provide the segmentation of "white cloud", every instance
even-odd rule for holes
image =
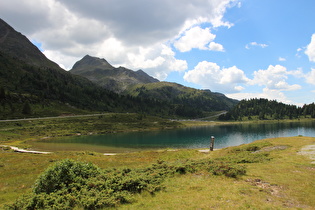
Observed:
[[[116,38],[128,43],[132,42],[137,45],[146,43],[149,44],[165,39],[169,39],[179,32],[186,22],[194,22],[198,21],[210,23],[216,27],[229,24],[222,21],[223,15],[233,0],[197,0],[193,1],[187,0],[175,0],[171,1],[167,0],[152,0],[148,1],[142,0],[135,0],[131,1],[119,0],[112,1],[94,0],[93,3],[83,0],[76,0],[75,2],[68,0],[57,0],[67,8],[78,16],[99,20],[110,28]]]
[[[242,90],[242,92],[236,93],[232,93],[226,94],[228,97],[240,100],[244,99],[257,98],[265,98],[271,100],[276,100],[288,104],[293,104],[293,102],[285,95],[283,91],[293,91],[301,89],[301,85],[295,84],[291,85],[287,83],[288,76],[290,75],[299,78],[306,77],[303,73],[301,68],[296,70],[288,71],[284,66],[278,65],[274,66],[270,65],[266,70],[259,70],[254,72],[253,75],[254,75],[253,79],[249,80],[247,84],[252,89],[250,92],[246,92],[246,89]],[[309,73],[308,78],[315,78],[315,69]],[[256,89],[255,85],[263,86],[262,90]],[[309,82],[315,84],[315,80],[309,79]],[[251,91],[255,88],[256,91],[254,92]],[[297,103],[294,105],[302,105]]]
[[[291,74],[295,74],[287,70],[284,66],[278,65],[274,66],[270,65],[267,70],[259,70],[254,72],[254,78],[248,83],[251,85],[257,85],[264,86],[270,90],[276,90],[289,91],[301,89],[301,86],[296,84],[292,85],[289,85],[286,81],[288,77],[287,75]]]
[[[183,71],[187,69],[187,61],[177,59],[174,57],[175,55],[171,48],[163,44],[157,44],[152,47],[147,47],[145,48],[141,47],[137,48],[138,50],[134,49],[132,52],[128,53],[128,58],[122,66],[126,66],[132,69],[145,69],[147,73],[156,78],[160,80],[164,80],[170,72],[175,71]]]
[[[257,46],[258,47],[265,48],[269,46],[266,44],[261,44],[256,42],[252,42],[248,44],[244,47],[247,49],[251,49],[252,46]]]
[[[287,74],[290,75],[291,75],[297,78],[302,78],[306,76],[304,74],[302,68],[298,68],[295,70],[287,71]]]
[[[198,65],[194,69],[189,71],[185,73],[184,78],[187,82],[191,82],[200,85],[205,89],[209,89],[212,91],[228,93],[238,92],[244,88],[239,84],[246,84],[249,80],[245,75],[243,71],[239,69],[235,66],[228,68],[222,68],[215,63],[211,62],[203,61],[198,63]]]
[[[78,60],[87,54],[107,59],[112,65],[129,65],[126,67],[138,67],[153,75],[159,75],[158,78],[166,78],[171,71],[188,69],[186,61],[175,59],[175,52],[162,50],[161,45],[172,43],[184,32],[196,30],[201,32],[197,37],[199,41],[193,42],[189,39],[179,47],[183,50],[188,50],[192,48],[222,50],[223,46],[216,43],[209,45],[215,37],[208,29],[201,29],[198,25],[206,23],[214,28],[222,26],[231,27],[233,24],[223,20],[226,9],[237,5],[237,0],[152,0],[149,1],[141,0],[126,1],[122,0],[96,0],[92,2],[84,0],[73,1],[67,0],[1,0],[0,16],[16,29],[24,34],[30,39],[41,43],[43,50],[47,57],[68,69]],[[147,49],[147,53],[140,49]],[[157,50],[151,50],[157,46]]]
[[[280,58],[277,60],[282,61],[286,61],[286,59],[282,57],[278,57]]]
[[[221,44],[213,42],[214,38],[215,39],[216,35],[212,34],[210,30],[210,28],[204,28],[204,29],[199,26],[194,26],[196,27],[191,28],[184,32],[182,36],[180,36],[180,38],[176,40],[174,44],[175,48],[179,50],[181,52],[187,52],[193,49],[194,48],[202,50],[206,50],[219,51],[223,52],[224,48]]]
[[[204,29],[198,26],[196,26],[186,31],[182,37],[174,43],[174,45],[179,51],[183,52],[187,52],[195,48],[202,50],[206,50],[209,48],[205,45],[207,45],[212,41],[215,39],[216,35],[215,35],[211,33],[209,28]]]
[[[305,75],[306,81],[307,83],[315,85],[315,69],[312,68],[310,72],[306,74],[306,77]]]
[[[310,44],[306,47],[305,54],[308,56],[309,60],[309,61],[314,62],[315,62],[315,34],[313,34],[311,40]]]
[[[293,102],[289,99],[286,97],[284,93],[278,90],[271,89],[267,88],[263,88],[262,92],[250,93],[238,93],[226,94],[226,96],[235,99],[240,100],[244,99],[261,98],[265,98],[271,100],[276,100],[279,102],[285,103],[288,104],[293,104]],[[298,105],[302,105],[300,104],[295,104]]]
[[[219,51],[223,52],[224,51],[224,47],[220,44],[213,42],[212,41],[209,45],[209,49],[213,51]]]
[[[301,52],[302,54],[303,49],[305,49],[305,47],[301,48],[298,48],[296,53],[295,56],[299,58],[301,57]]]

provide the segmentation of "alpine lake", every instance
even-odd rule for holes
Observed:
[[[175,149],[199,149],[209,148],[211,137],[215,137],[214,149],[216,149],[250,143],[256,140],[268,138],[300,136],[306,136],[315,137],[315,121],[287,122],[279,122],[269,123],[244,123],[225,125],[214,125],[208,126],[188,127],[179,129],[141,132],[115,133],[111,134],[83,136],[67,137],[60,139],[53,139],[38,141],[32,143],[33,149],[44,151],[90,151],[108,153],[121,153],[134,152],[142,150]]]

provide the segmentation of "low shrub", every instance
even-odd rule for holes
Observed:
[[[150,166],[145,168],[101,169],[93,164],[69,160],[65,160],[56,162],[40,175],[36,182],[32,193],[21,197],[12,204],[5,207],[8,209],[70,209],[74,208],[93,209],[99,209],[109,207],[114,207],[126,203],[130,203],[134,201],[134,194],[145,191],[153,194],[165,188],[163,184],[164,179],[179,174],[195,173],[199,171],[207,171],[216,176],[220,175],[228,177],[235,178],[246,174],[246,169],[243,163],[251,163],[265,161],[269,159],[267,153],[252,153],[251,149],[245,148],[238,151],[234,151],[223,157],[215,159],[185,160],[179,160],[175,162],[158,161]]]
[[[76,162],[72,160],[67,159],[60,162],[55,163],[55,164],[47,169],[37,180],[34,187],[34,192],[37,194],[41,193],[45,193],[49,194],[50,193],[55,192],[64,188],[69,188],[73,185],[82,185],[86,184],[86,180],[91,177],[94,177],[100,173],[100,169],[94,165],[89,163]]]
[[[244,163],[256,163],[268,161],[272,158],[269,157],[269,153],[262,152],[260,153],[255,153],[247,151],[242,151],[238,153],[234,153],[230,155],[222,157],[217,159],[223,162],[237,164]]]
[[[237,153],[241,151],[247,151],[252,152],[257,151],[265,147],[271,146],[272,144],[270,142],[266,141],[260,141],[262,142],[258,142],[245,145],[239,146],[230,150],[230,153]]]
[[[210,166],[210,171],[215,175],[223,175],[227,177],[236,178],[238,177],[246,174],[246,170],[244,166],[238,165],[231,165],[224,163],[220,162],[216,164],[214,164],[211,168]]]

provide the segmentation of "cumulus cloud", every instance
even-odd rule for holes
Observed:
[[[238,92],[244,89],[241,85],[247,83],[249,80],[245,75],[243,71],[239,69],[235,66],[228,68],[222,68],[215,63],[211,62],[203,61],[198,63],[196,67],[192,70],[185,73],[184,78],[187,82],[190,82],[201,85],[203,88],[212,90],[213,91],[218,91],[228,93]]]
[[[249,83],[250,85],[254,85],[265,86],[269,90],[274,90],[289,91],[301,89],[301,86],[296,84],[292,85],[290,85],[285,81],[288,79],[288,75],[291,74],[296,74],[296,72],[292,72],[288,71],[287,70],[284,66],[278,65],[274,66],[270,65],[267,70],[259,70],[254,72],[254,77]]]
[[[209,45],[209,49],[213,51],[219,51],[223,52],[224,51],[224,47],[220,44],[213,42],[212,41]]]
[[[313,34],[311,40],[311,41],[307,47],[306,46],[305,54],[308,56],[309,60],[309,61],[314,62],[315,62],[315,34]]]
[[[176,40],[174,44],[175,48],[179,50],[181,52],[187,52],[193,49],[194,48],[201,50],[221,51],[222,52],[224,51],[224,47],[221,44],[213,42],[214,38],[215,40],[216,35],[212,34],[210,30],[210,28],[204,28],[204,29],[199,26],[194,26],[196,27],[191,28],[184,32],[182,36],[180,36],[180,38]]]
[[[315,85],[315,69],[312,68],[310,72],[307,73],[305,77],[306,79],[306,81],[307,83]]]
[[[278,57],[280,58],[277,60],[282,61],[286,61],[286,59],[282,57]]]
[[[1,1],[0,13],[2,18],[12,26],[17,29],[28,35],[32,34],[37,31],[49,28],[49,25],[53,24],[53,20],[51,18],[50,7],[53,2],[49,0],[47,2],[47,4],[45,0],[31,0],[27,1],[27,0],[20,1],[16,0],[10,1]]]
[[[223,51],[223,45],[212,42],[215,37],[208,29],[201,29],[198,25],[206,23],[213,27],[231,27],[232,23],[222,20],[227,8],[237,5],[235,0],[146,0],[135,0],[131,1],[119,0],[96,0],[92,1],[80,0],[73,1],[67,0],[1,0],[0,13],[2,18],[19,31],[28,36],[31,40],[35,40],[40,43],[46,56],[67,69],[71,68],[73,64],[87,54],[107,59],[113,66],[122,65],[128,67],[138,67],[160,79],[166,78],[171,71],[187,70],[187,61],[175,59],[175,54],[170,48],[168,55],[162,45],[178,42],[179,49],[184,51],[193,48],[206,48],[210,50]],[[198,38],[205,38],[196,42],[184,37],[194,30],[200,31]]]
[[[155,43],[164,40],[168,40],[178,33],[186,23],[190,22],[192,23],[198,21],[211,23],[213,25],[219,26],[228,24],[221,20],[226,9],[233,0],[210,0],[212,1],[204,0],[199,1],[179,0],[170,1],[168,0],[153,0],[149,1],[143,0],[135,0],[131,1],[119,0],[110,0],[106,1],[100,0],[94,0],[93,3],[83,0],[76,0],[75,2],[68,0],[56,0],[63,4],[66,8],[77,16],[84,17],[101,21],[105,25],[109,28],[116,38],[129,45],[142,45]]]
[[[190,51],[191,49],[196,48],[201,50],[205,50],[210,49],[205,45],[207,45],[212,41],[215,39],[216,35],[215,35],[211,33],[209,28],[204,29],[198,26],[196,26],[186,31],[182,37],[174,43],[174,45],[179,51],[184,52]]]
[[[266,44],[261,44],[256,42],[252,42],[248,44],[244,47],[247,49],[251,49],[254,45],[255,48],[255,46],[263,48],[265,48],[269,46]]]
[[[284,66],[278,65],[274,66],[270,65],[266,70],[258,70],[253,73],[253,79],[247,80],[247,85],[251,87],[255,88],[255,85],[263,86],[262,92],[257,91],[255,92],[243,92],[231,93],[225,94],[229,97],[240,100],[244,99],[257,98],[265,98],[271,100],[276,100],[285,103],[290,104],[294,103],[285,95],[284,91],[293,91],[301,89],[301,86],[297,84],[290,85],[287,81],[289,76],[293,76],[297,78],[301,78],[305,77],[305,76],[300,68],[296,70],[288,71]],[[313,69],[307,76],[309,83],[315,84],[315,77],[315,69]],[[300,105],[299,103],[295,105]]]
[[[187,69],[187,62],[183,60],[177,59],[174,57],[175,53],[170,47],[163,44],[157,44],[152,47],[140,48],[136,51],[128,53],[128,61],[123,65],[133,69],[146,69],[146,72],[160,80],[164,80],[170,72],[175,71],[182,71]],[[160,71],[156,71],[157,68]]]
[[[238,93],[226,94],[226,96],[235,99],[240,100],[244,99],[259,98],[265,98],[271,100],[275,100],[288,104],[293,104],[293,102],[289,99],[288,99],[284,93],[278,90],[271,89],[267,88],[263,88],[262,92],[250,93]],[[298,105],[302,105],[300,104],[295,104]]]

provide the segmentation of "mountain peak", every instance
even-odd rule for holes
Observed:
[[[132,85],[139,84],[144,84],[148,83],[159,82],[158,80],[150,76],[143,71],[142,70],[134,71],[121,66],[117,68],[114,67],[110,64],[104,59],[99,58],[90,56],[91,55],[86,55],[79,61],[75,63],[73,67],[70,71],[71,73],[83,76],[87,78],[93,82],[105,88],[115,92],[120,93],[124,91],[128,87]]]
[[[88,55],[85,55],[82,59],[76,62],[71,70],[72,73],[79,74],[90,72],[96,70],[94,69],[105,70],[111,70],[115,68],[104,59],[102,59]]]

